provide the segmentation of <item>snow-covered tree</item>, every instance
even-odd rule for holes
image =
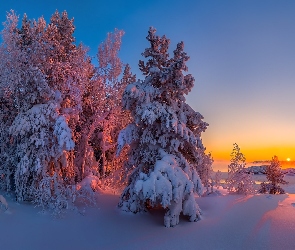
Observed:
[[[58,158],[62,157],[66,161],[67,171],[63,171],[63,177],[70,186],[77,183],[90,174],[103,177],[109,177],[123,165],[123,161],[127,157],[126,153],[117,158],[115,156],[117,138],[120,130],[132,120],[128,111],[122,110],[121,101],[125,86],[135,79],[127,64],[122,80],[119,79],[124,65],[118,56],[121,44],[121,38],[124,32],[119,30],[108,34],[107,39],[98,47],[98,67],[94,67],[87,53],[87,49],[82,45],[76,45],[73,34],[75,29],[73,19],[69,18],[66,11],[60,13],[56,11],[51,17],[50,21],[47,25],[43,17],[36,20],[30,20],[25,14],[19,26],[17,16],[13,11],[8,13],[2,34],[2,42],[0,48],[0,121],[0,187],[9,190],[15,189],[16,166],[20,160],[19,152],[21,145],[26,144],[29,148],[31,132],[20,138],[18,129],[14,127],[16,121],[21,122],[29,117],[29,124],[25,124],[31,129],[35,128],[32,112],[37,121],[39,117],[39,113],[45,120],[43,125],[52,141],[45,139],[53,148],[57,142],[53,133],[55,119],[62,116],[69,129],[72,139],[75,143],[75,150],[63,150],[63,156],[54,155]],[[39,150],[32,152],[31,158],[36,158]],[[48,149],[47,154],[53,154]],[[38,134],[42,128],[36,130]],[[112,178],[108,178],[109,184]],[[22,199],[27,199],[20,195]]]
[[[222,174],[220,170],[218,170],[215,174],[213,180],[214,178],[214,182],[217,189],[219,189],[221,180]]]
[[[74,144],[71,131],[68,126],[64,117],[59,114],[57,105],[55,101],[49,101],[48,103],[36,104],[30,109],[19,114],[14,121],[10,129],[10,133],[16,141],[16,153],[18,160],[15,173],[15,191],[18,201],[31,200],[44,208],[51,208],[55,212],[59,212],[61,208],[65,208],[67,203],[67,184],[66,180],[71,178],[74,173],[69,169],[65,152],[74,148]]]
[[[11,93],[7,90],[3,89],[0,81],[0,188],[5,190],[10,191],[13,187],[14,183],[13,179],[14,171],[15,170],[12,163],[14,162],[15,143],[11,139],[9,133],[9,128],[11,125],[17,114],[17,111],[14,106],[14,100],[10,97]],[[0,68],[0,74],[3,72]],[[0,76],[1,81],[2,80]]]
[[[131,120],[129,112],[122,109],[121,103],[123,92],[128,83],[135,80],[135,76],[131,74],[129,65],[126,65],[121,81],[119,78],[122,72],[123,64],[118,56],[121,44],[121,39],[124,33],[122,30],[116,30],[112,33],[108,33],[106,40],[99,46],[97,55],[98,61],[98,67],[94,70],[92,79],[86,86],[85,91],[83,95],[82,110],[78,124],[81,136],[77,151],[76,164],[81,170],[81,178],[84,178],[90,172],[95,175],[99,175],[103,178],[107,178],[105,184],[110,184],[117,173],[126,158],[126,154],[116,158],[115,155],[117,138],[120,130],[126,126]],[[92,163],[90,163],[88,155],[94,155],[95,159],[91,156]],[[88,164],[85,163],[88,159]]]
[[[285,184],[289,183],[284,180],[284,175],[282,172],[280,163],[277,156],[274,156],[271,161],[270,165],[266,167],[266,177],[269,182],[270,183],[264,183],[266,182],[261,183],[261,187],[259,191],[261,193],[279,194],[283,194],[285,193],[284,189],[279,185],[281,184]]]
[[[134,121],[127,126],[119,135],[118,154],[126,144],[130,146],[126,165],[133,170],[129,182],[122,195],[119,205],[123,210],[134,212],[144,211],[149,207],[161,206],[167,210],[164,219],[164,225],[168,227],[178,225],[180,212],[189,216],[190,221],[196,221],[200,219],[200,210],[195,200],[195,195],[201,195],[203,191],[202,183],[196,170],[204,149],[201,138],[201,132],[205,131],[208,124],[202,121],[203,117],[200,113],[194,111],[185,101],[184,95],[188,94],[194,85],[194,79],[190,74],[184,75],[182,71],[187,71],[186,63],[189,58],[183,50],[184,46],[183,42],[178,43],[172,57],[169,59],[168,50],[170,41],[165,36],[161,37],[157,36],[155,28],[150,28],[147,38],[151,46],[144,51],[143,56],[149,60],[139,62],[140,69],[145,76],[145,80],[132,83],[126,87],[123,97],[123,105],[125,109],[130,111]]]
[[[136,76],[131,73],[131,67],[127,64],[124,69],[122,79],[116,85],[116,91],[112,92],[112,111],[109,117],[108,122],[112,125],[111,130],[107,130],[111,141],[109,149],[106,152],[105,162],[106,164],[105,168],[106,170],[106,177],[103,184],[110,186],[114,188],[121,188],[126,186],[127,182],[127,178],[130,173],[129,169],[125,165],[124,163],[128,157],[127,155],[128,147],[124,147],[124,148],[117,157],[116,152],[118,144],[117,142],[120,131],[133,121],[129,111],[122,108],[122,101],[123,93],[125,89],[128,84],[136,81]]]
[[[109,176],[111,172],[118,170],[116,166],[121,165],[120,160],[122,163],[122,157],[115,158],[115,153],[117,146],[117,139],[120,130],[124,128],[127,124],[131,122],[130,112],[122,110],[122,106],[121,102],[123,93],[126,87],[130,82],[135,80],[133,75],[131,74],[129,65],[127,64],[123,73],[123,78],[119,81],[119,76],[121,75],[123,68],[123,64],[118,55],[121,45],[121,41],[124,31],[115,29],[114,33],[108,33],[106,40],[99,46],[97,55],[99,63],[99,67],[97,69],[98,78],[101,79],[104,85],[105,93],[102,110],[109,113],[106,118],[101,124],[101,137],[100,144],[102,161],[101,162],[101,172],[103,177]]]
[[[9,129],[18,113],[24,108],[25,103],[21,101],[21,97],[25,99],[33,98],[30,92],[27,97],[23,94],[25,89],[21,80],[26,70],[26,64],[25,56],[20,49],[23,47],[22,40],[22,36],[17,32],[18,18],[15,13],[12,11],[7,14],[7,20],[4,24],[4,28],[1,32],[2,40],[0,47],[0,98],[1,102],[0,117],[0,149],[1,153],[0,160],[0,165],[1,187],[8,191],[14,189],[14,177],[16,156],[15,151],[16,144],[9,134]]]
[[[230,157],[232,157],[230,161],[231,162],[228,166],[228,178],[227,180],[228,190],[230,193],[243,194],[250,194],[254,193],[254,182],[252,179],[252,174],[246,172],[246,159],[244,155],[240,151],[240,150],[239,146],[235,143],[234,142],[234,147]]]
[[[210,186],[211,188],[211,192],[213,192],[213,181],[212,177],[213,171],[212,165],[214,161],[212,155],[211,157],[211,153],[207,154],[203,153],[200,163],[202,163],[197,166],[197,171],[205,188],[206,188],[206,193],[210,193]]]
[[[8,129],[10,141],[14,145],[13,150],[9,152],[10,163],[11,167],[1,172],[5,175],[6,185],[10,185],[10,189],[14,190],[17,200],[21,201],[26,200],[31,201],[45,208],[50,208],[57,213],[63,208],[67,206],[68,194],[68,187],[72,182],[74,174],[74,170],[69,164],[67,152],[75,147],[72,138],[72,132],[67,123],[66,117],[60,114],[62,98],[62,94],[49,85],[47,77],[42,67],[39,51],[43,41],[39,39],[42,34],[44,26],[42,21],[30,23],[25,15],[20,29],[17,28],[18,19],[14,12],[8,14],[2,33],[3,42],[0,49],[1,65],[0,85],[5,94],[3,98],[7,98],[7,102],[13,104],[7,109],[12,108],[15,115]],[[14,183],[10,183],[12,178]]]
[[[75,29],[74,20],[69,18],[66,11],[59,13],[57,10],[51,17],[49,24],[46,27],[42,39],[42,50],[39,54],[44,56],[40,57],[41,71],[45,74],[49,86],[54,90],[58,90],[61,94],[60,113],[65,116],[68,124],[72,131],[73,139],[75,143],[75,147],[74,151],[67,152],[69,161],[68,165],[75,170],[75,181],[81,181],[81,166],[75,164],[74,160],[77,156],[79,151],[79,146],[81,142],[82,133],[79,123],[81,117],[83,102],[83,97],[88,85],[92,78],[94,73],[94,67],[91,63],[91,59],[87,54],[88,50],[82,44],[76,45],[74,36],[73,36]]]
[[[46,26],[41,38],[42,42],[41,51],[38,51],[40,56],[39,57],[42,72],[46,75],[46,79],[50,87],[60,92],[62,100],[60,112],[73,120],[68,122],[76,122],[82,107],[82,96],[84,89],[93,73],[93,67],[89,57],[87,54],[87,49],[81,44],[77,46],[73,35],[75,28],[73,19],[69,19],[68,15],[66,11],[59,13],[57,10],[51,17],[49,24]],[[73,130],[75,125],[70,124]]]

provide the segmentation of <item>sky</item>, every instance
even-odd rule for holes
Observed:
[[[124,63],[129,63],[137,77],[143,79],[138,68],[138,60],[143,59],[141,54],[148,45],[145,37],[150,26],[156,27],[158,35],[165,35],[171,39],[171,54],[178,42],[184,41],[186,51],[190,57],[188,64],[189,71],[195,78],[195,86],[187,97],[187,101],[192,108],[202,114],[209,127],[202,137],[207,152],[211,152],[216,162],[230,159],[233,143],[237,143],[249,162],[257,160],[269,160],[276,154],[280,160],[295,159],[295,42],[295,1],[249,0],[231,1],[163,0],[135,1],[65,0],[38,1],[31,0],[21,1],[0,1],[0,21],[5,21],[6,12],[13,9],[21,16],[26,13],[30,19],[42,16],[48,21],[55,10],[68,12],[69,17],[74,17],[76,30],[74,35],[77,43],[81,42],[90,48],[90,55],[95,56],[98,46],[105,38],[107,33],[117,28],[125,30],[120,56]]]

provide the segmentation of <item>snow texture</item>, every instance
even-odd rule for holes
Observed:
[[[183,249],[193,250],[198,249],[225,249],[229,250],[268,249],[272,250],[279,249],[295,249],[294,235],[295,227],[295,194],[267,195],[227,195],[227,189],[221,189],[223,195],[202,197],[196,198],[197,202],[202,210],[202,220],[197,223],[186,223],[184,218],[180,217],[181,225],[170,230],[161,226],[165,211],[160,209],[151,210],[148,214],[139,214],[135,216],[131,214],[118,212],[116,208],[120,196],[100,193],[95,199],[99,207],[89,207],[79,206],[77,210],[69,210],[62,219],[56,220],[46,213],[36,214],[36,208],[29,204],[18,205],[12,198],[3,194],[9,204],[10,213],[0,211],[0,221],[1,249],[25,249],[36,250],[41,248],[48,249],[127,249],[131,250],[142,249],[153,249],[157,250],[168,249],[174,250]],[[295,176],[288,176],[289,184],[283,186],[285,190],[295,190]],[[11,240],[11,235],[17,235],[19,240]],[[53,240],[48,241],[48,234]]]

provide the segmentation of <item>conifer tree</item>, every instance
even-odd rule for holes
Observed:
[[[222,174],[220,170],[218,170],[215,174],[214,179],[215,185],[217,189],[219,189],[221,180]]]
[[[240,151],[240,150],[239,146],[235,143],[234,142],[234,147],[230,157],[232,157],[230,161],[231,162],[228,166],[228,177],[227,182],[228,186],[228,190],[230,193],[243,194],[250,194],[254,193],[254,182],[252,178],[251,174],[246,173],[246,159],[244,155]]]
[[[211,157],[211,153],[207,154],[203,153],[200,163],[197,167],[197,171],[205,188],[206,188],[206,193],[208,194],[211,192],[213,192],[213,183],[212,178],[213,170],[212,165],[214,161],[212,155]],[[210,192],[210,188],[211,186],[211,190]]]
[[[14,181],[13,178],[15,170],[13,163],[15,160],[15,153],[14,155],[16,145],[10,137],[9,132],[9,128],[12,124],[17,114],[17,112],[14,106],[13,100],[10,96],[10,93],[8,93],[0,87],[0,189],[4,189],[8,192],[12,190],[14,185]]]
[[[196,170],[204,149],[201,138],[201,132],[205,131],[208,124],[202,121],[203,117],[200,113],[194,111],[185,101],[184,95],[190,92],[194,84],[194,79],[190,74],[184,75],[183,71],[188,71],[186,64],[189,58],[183,50],[184,46],[183,42],[178,43],[173,53],[173,57],[169,57],[168,51],[170,40],[164,36],[160,37],[155,34],[156,30],[150,27],[147,38],[151,45],[142,54],[148,61],[139,61],[139,67],[146,79],[132,83],[126,87],[123,97],[123,107],[131,112],[134,122],[129,124],[119,135],[118,154],[126,144],[130,146],[126,165],[133,170],[127,186],[122,194],[119,206],[125,211],[137,212],[144,211],[149,207],[161,206],[167,210],[164,219],[164,225],[168,227],[178,225],[180,212],[189,216],[190,221],[196,221],[200,219],[200,210],[194,196],[203,192],[203,186]]]
[[[271,161],[270,165],[266,167],[266,177],[269,182],[270,183],[264,183],[266,182],[261,183],[261,187],[259,191],[261,193],[280,194],[284,194],[285,190],[279,185],[281,184],[285,184],[289,183],[284,180],[284,175],[282,172],[280,163],[277,156],[274,156]]]
[[[59,213],[61,209],[66,207],[68,197],[67,188],[74,174],[71,168],[68,164],[67,151],[73,149],[74,145],[72,138],[72,132],[67,123],[66,117],[60,114],[62,98],[61,92],[50,85],[42,63],[43,58],[40,53],[43,43],[45,43],[43,35],[45,26],[41,19],[37,22],[28,20],[25,14],[20,28],[17,27],[18,18],[13,11],[7,15],[2,34],[3,41],[0,53],[1,60],[0,87],[7,99],[6,103],[10,103],[8,110],[14,114],[13,120],[9,125],[8,131],[12,150],[8,151],[11,166],[2,170],[7,188],[13,190],[18,201],[31,201],[45,208],[51,208],[55,213]],[[2,113],[4,117],[9,113]]]

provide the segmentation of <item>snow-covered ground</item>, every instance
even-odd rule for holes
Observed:
[[[164,210],[156,210],[143,214],[128,214],[116,208],[120,196],[102,192],[97,195],[97,206],[84,208],[80,205],[77,210],[68,210],[63,218],[55,219],[49,214],[39,213],[37,208],[29,204],[18,204],[4,194],[9,206],[9,211],[0,210],[0,249],[7,250],[20,249],[25,250],[44,249],[203,249],[295,249],[295,176],[285,176],[290,183],[283,187],[290,193],[282,195],[227,195],[226,190],[220,189],[223,195],[197,198],[197,202],[202,210],[202,220],[195,222],[188,222],[187,217],[181,217],[179,225],[173,228],[164,228],[163,223]],[[255,176],[256,180],[263,181],[264,176]]]

